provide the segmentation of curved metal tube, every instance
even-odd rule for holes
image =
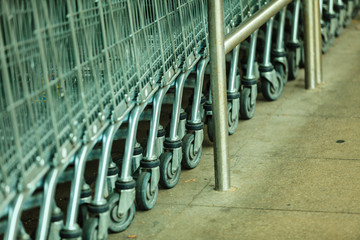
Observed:
[[[134,147],[136,140],[136,136],[139,118],[140,118],[141,114],[147,105],[149,101],[149,100],[145,102],[144,102],[139,105],[135,106],[135,107],[131,112],[129,118],[128,132],[125,145],[125,150],[123,159],[122,163],[121,172],[119,179],[120,182],[129,182],[133,180],[131,172],[131,169],[132,159]]]
[[[291,42],[296,43],[300,42],[298,40],[299,25],[300,9],[300,4],[301,4],[300,0],[295,0],[294,6],[293,19],[293,25],[291,35]]]
[[[238,91],[236,88],[236,82],[237,68],[239,60],[240,44],[239,44],[232,50],[232,54],[230,70],[229,78],[228,83],[229,81],[227,92],[229,93],[233,93]]]
[[[39,239],[44,240],[48,238],[48,230],[49,230],[47,226],[49,227],[52,210],[54,206],[54,197],[58,180],[61,175],[67,167],[68,165],[71,161],[66,161],[66,164],[59,166],[51,171],[48,175],[45,181],[44,186],[44,197],[40,212],[40,218],[39,223],[37,229],[36,239]]]
[[[4,239],[7,240],[11,240],[16,239],[18,224],[19,226],[19,222],[22,211],[22,207],[25,202],[26,198],[31,194],[27,191],[26,191],[19,194],[18,195],[15,201],[15,203],[14,207],[10,207],[10,209],[8,215],[8,223]]]
[[[271,56],[271,47],[272,39],[273,27],[274,17],[273,15],[268,21],[266,25],[266,32],[265,43],[263,61],[263,65],[266,66],[272,66],[270,58]]]
[[[159,156],[156,156],[155,151],[155,143],[157,135],[157,131],[159,126],[159,122],[161,113],[161,108],[163,99],[170,87],[170,85],[167,85],[162,88],[158,90],[154,97],[153,102],[152,117],[150,123],[150,129],[148,138],[147,143],[146,159],[150,160],[154,160]]]
[[[206,67],[209,62],[209,57],[203,59],[198,63],[197,67],[197,71],[196,86],[194,90],[194,95],[192,107],[191,117],[189,121],[187,122],[192,123],[200,123],[201,121],[200,110],[202,91],[203,87],[203,83],[205,72]]]
[[[283,52],[285,51],[284,40],[285,25],[286,17],[286,11],[287,7],[285,7],[280,11],[279,16],[279,23],[277,35],[276,47],[275,51],[278,52]]]
[[[179,140],[178,134],[177,132],[179,123],[180,113],[181,104],[182,100],[183,90],[185,82],[191,71],[192,70],[187,70],[179,76],[177,80],[175,85],[176,87],[175,94],[175,98],[172,110],[172,114],[170,126],[170,134],[168,140],[171,141],[175,141]]]
[[[106,131],[103,136],[102,141],[102,149],[101,156],[99,162],[98,173],[96,181],[95,193],[94,198],[92,202],[92,204],[97,205],[102,205],[106,203],[105,199],[104,198],[104,191],[108,169],[111,157],[111,151],[114,138],[115,134],[120,127],[123,122],[124,121],[119,121],[111,125]]]
[[[76,225],[77,220],[80,200],[80,196],[81,192],[87,156],[93,148],[97,141],[92,141],[83,146],[75,158],[75,163],[74,178],[72,182],[69,202],[67,212],[66,223],[63,229],[66,230],[77,230],[78,228],[77,223]]]
[[[246,79],[254,79],[255,77],[255,58],[256,50],[257,38],[258,30],[255,31],[255,32],[251,34],[250,41],[249,53],[247,65]]]

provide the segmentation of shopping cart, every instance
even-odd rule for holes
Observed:
[[[160,157],[160,184],[165,188],[173,188],[177,183],[180,177],[182,158],[183,160],[182,141],[185,134],[185,128],[183,127],[186,121],[186,116],[182,114],[183,121],[180,123],[181,115],[181,105],[185,83],[188,77],[195,68],[201,56],[199,52],[203,47],[203,41],[196,32],[196,29],[203,28],[204,24],[203,17],[195,15],[203,13],[197,10],[204,3],[200,0],[187,1],[173,2],[168,7],[168,11],[173,12],[171,23],[171,28],[173,32],[175,46],[177,46],[175,51],[179,62],[179,69],[182,71],[175,81],[175,91],[173,99],[173,104],[171,118],[169,128],[169,133],[164,142],[164,152]],[[202,148],[201,144],[197,144],[194,153],[201,158],[201,152],[198,148]],[[199,96],[203,86],[198,86],[196,90]],[[195,142],[202,142],[201,135],[197,135],[201,137]],[[190,139],[188,144],[194,141]],[[199,102],[193,104],[199,105]],[[202,132],[202,129],[196,129]],[[185,149],[185,153],[189,152]],[[202,31],[205,37],[204,31]]]

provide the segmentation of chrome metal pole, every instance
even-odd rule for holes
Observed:
[[[316,79],[316,83],[319,84],[323,82],[322,61],[322,48],[321,27],[321,18],[320,7],[321,9],[320,1],[314,1],[314,21],[315,41],[315,61],[316,71],[315,75]]]
[[[316,52],[315,29],[314,6],[313,2],[318,1],[308,0],[303,0],[304,8],[304,20],[305,26],[304,30],[305,56],[305,89],[311,89],[315,88],[316,84],[316,66],[315,57],[316,59],[315,50]]]
[[[237,27],[230,33],[225,36],[225,54],[229,53],[232,49],[249,36],[257,29],[261,27],[264,23],[277,13],[283,8],[293,0],[277,0],[275,1],[271,1],[262,8],[257,12],[242,23]]]
[[[230,165],[228,157],[227,141],[228,133],[227,106],[226,83],[225,51],[224,48],[224,29],[223,6],[223,0],[209,0],[208,5],[209,27],[209,33],[210,63],[211,73],[210,78],[213,109],[212,107],[213,114],[215,138],[214,141],[214,149],[215,185],[215,190],[222,191],[230,190]]]

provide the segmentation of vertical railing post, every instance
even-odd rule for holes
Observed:
[[[314,17],[314,21],[315,41],[315,59],[316,71],[315,75],[317,84],[321,84],[323,82],[322,61],[322,47],[321,26],[321,17],[320,8],[323,6],[320,6],[320,2],[319,0],[315,0],[314,3],[314,7],[313,11]]]
[[[315,27],[314,7],[314,3],[313,5],[314,0],[303,0],[304,8],[304,31],[305,53],[305,89],[312,89],[316,87],[316,42],[315,31],[316,25]],[[317,1],[319,0],[315,0],[315,2]]]
[[[225,52],[224,45],[224,28],[223,5],[223,0],[208,0],[209,33],[210,62],[211,72],[210,77],[213,109],[212,107],[214,126],[214,149],[215,185],[215,190],[222,191],[230,190],[230,166],[228,156],[227,142],[228,132],[227,107],[226,82]]]

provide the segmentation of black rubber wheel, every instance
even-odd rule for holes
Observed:
[[[297,77],[299,70],[299,60],[298,60],[296,55],[296,51],[293,50],[289,51],[287,56],[288,62],[288,69],[289,67],[288,75],[288,79],[291,80],[295,80]]]
[[[136,190],[136,199],[137,207],[142,210],[148,210],[152,209],[155,205],[157,200],[158,194],[158,187],[157,185],[154,192],[151,191],[151,174],[148,172],[142,172],[139,177],[137,181]]]
[[[214,124],[212,116],[208,116],[207,119],[207,132],[209,140],[212,142],[214,141]]]
[[[133,203],[126,213],[121,216],[118,213],[118,209],[119,201],[120,197],[118,193],[113,193],[108,197],[109,211],[109,230],[116,233],[121,232],[125,230],[129,227],[133,220],[135,215],[135,204]]]
[[[197,167],[200,162],[202,154],[202,144],[198,150],[197,148],[197,152],[195,152],[194,145],[195,135],[190,133],[187,133],[183,139],[183,153],[182,166],[186,169],[193,169]]]
[[[232,119],[233,107],[233,103],[228,102],[227,106],[228,120],[228,131],[229,135],[233,135],[236,131],[238,127],[239,119],[239,112],[236,112],[236,114],[235,119]]]
[[[284,88],[282,77],[277,71],[276,74],[277,86],[273,86],[273,84],[266,80],[263,80],[262,83],[262,93],[266,100],[271,101],[277,100],[281,95],[283,91],[283,86]]]
[[[252,118],[253,118],[255,111],[256,105],[256,101],[253,105],[251,102],[251,89],[246,87],[242,89],[240,99],[240,115],[241,119],[248,120]]]
[[[275,63],[274,67],[276,72],[279,73],[282,79],[282,80],[284,86],[287,82],[288,80],[288,64],[283,64],[278,62],[276,63]],[[287,62],[287,59],[286,60]]]
[[[174,171],[172,170],[173,156],[171,152],[164,152],[160,157],[160,178],[159,182],[161,186],[167,189],[169,189],[175,187],[179,180],[181,171],[181,164],[179,164],[178,168]]]
[[[98,233],[99,221],[97,217],[93,218],[91,218],[87,219],[83,227],[83,230],[82,239],[87,240],[97,240],[98,238]]]

